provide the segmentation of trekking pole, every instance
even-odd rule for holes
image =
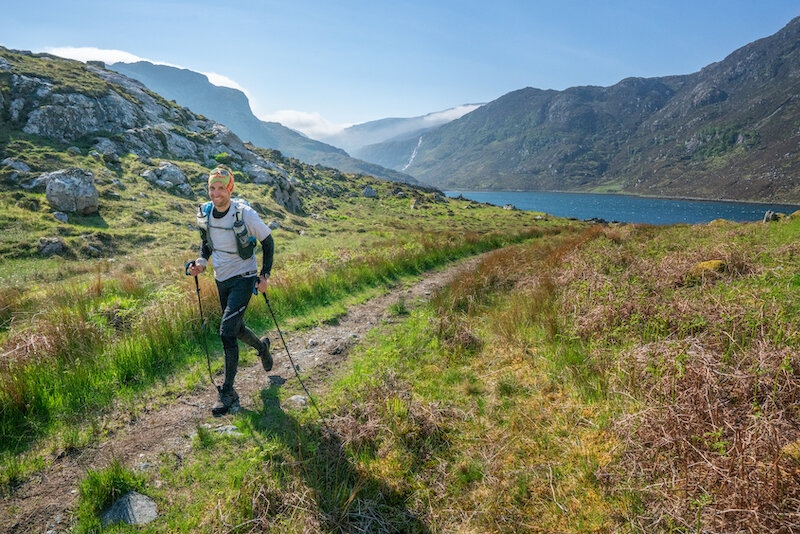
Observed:
[[[214,380],[210,363],[210,356],[207,344],[206,331],[199,286],[198,276],[194,274],[194,280],[196,287],[198,301],[201,320],[201,325],[206,356],[207,356],[207,362],[209,375],[211,382],[218,390],[220,389]],[[186,263],[185,268],[185,274],[190,277],[189,268],[197,263],[193,260]]]
[[[273,320],[289,359],[295,374],[301,386],[308,396],[311,402],[318,414],[320,418],[324,420],[324,418],[313,397],[301,379],[297,370],[297,367],[291,355],[282,333],[278,325],[276,317],[272,309],[268,298],[265,292],[262,294],[268,309]],[[254,286],[253,290],[254,294],[259,294]]]

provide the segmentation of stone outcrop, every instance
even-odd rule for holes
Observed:
[[[69,168],[42,175],[37,179],[42,183],[46,183],[46,197],[48,201],[57,211],[69,212],[85,215],[97,212],[99,195],[94,183],[94,175],[90,170],[75,168]]]
[[[107,510],[101,515],[101,520],[103,528],[118,522],[123,522],[127,524],[131,524],[140,525],[149,523],[158,517],[156,503],[151,498],[133,491],[131,491],[120,498]]]
[[[276,184],[275,178],[267,169],[259,165],[250,163],[243,168],[243,172],[249,176],[253,183],[259,184],[274,185]]]
[[[3,166],[7,167],[20,172],[26,173],[32,171],[28,165],[21,161],[10,158],[6,158],[1,162]]]
[[[168,162],[162,162],[157,172],[158,172],[159,178],[174,185],[180,185],[186,183],[186,178],[184,174],[175,164]]]
[[[377,192],[369,185],[367,185],[362,191],[361,193],[363,197],[368,198],[376,198],[377,196]]]
[[[275,202],[293,213],[297,213],[301,211],[302,207],[297,188],[291,182],[282,180],[277,183],[277,187],[274,189],[273,196]]]
[[[97,161],[110,165],[119,165],[121,157],[133,152],[142,161],[159,158],[191,161],[207,166],[216,164],[214,157],[222,153],[228,154],[233,168],[248,175],[252,182],[274,187],[273,195],[277,203],[294,213],[301,210],[300,190],[282,167],[251,150],[229,128],[167,101],[150,91],[140,82],[93,64],[84,68],[108,84],[105,92],[102,85],[84,93],[66,88],[56,79],[50,80],[17,72],[10,62],[4,59],[0,69],[10,71],[12,75],[0,95],[4,112],[3,119],[14,129],[20,129],[29,134],[68,143],[93,139],[91,153]],[[141,175],[153,184],[166,189],[175,189],[184,196],[194,196],[191,187],[183,173],[173,163],[159,167]],[[57,207],[64,212],[96,210],[96,202],[84,202],[88,194],[75,199],[72,205]],[[21,178],[22,187],[29,189],[44,186],[50,177],[24,182]],[[70,204],[60,186],[54,186],[54,202]],[[80,149],[70,147],[70,154],[80,155]]]
[[[58,237],[40,237],[37,243],[37,251],[41,256],[48,257],[54,255],[62,255],[68,249],[63,239]]]

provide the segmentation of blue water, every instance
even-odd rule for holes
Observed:
[[[655,224],[659,225],[679,223],[693,224],[711,221],[718,218],[741,222],[762,220],[766,211],[770,210],[788,214],[800,209],[797,205],[681,200],[646,198],[622,195],[578,193],[512,192],[489,192],[445,191],[448,198],[461,195],[469,199],[501,206],[511,203],[520,210],[543,212],[561,217],[572,217],[580,219],[598,218],[612,221]]]

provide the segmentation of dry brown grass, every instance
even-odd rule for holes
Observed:
[[[784,446],[800,439],[797,403],[800,398],[800,355],[786,348],[759,342],[734,362],[725,363],[713,341],[695,337],[673,342],[659,342],[636,348],[627,355],[629,389],[636,392],[646,408],[641,412],[622,419],[616,428],[627,444],[622,459],[613,472],[603,473],[615,492],[633,487],[647,496],[647,513],[637,520],[645,531],[666,527],[669,521],[682,528],[692,530],[702,525],[703,531],[724,532],[793,532],[800,528],[800,467],[795,460],[782,454]]]
[[[644,531],[761,532],[791,532],[800,531],[800,466],[785,450],[800,439],[800,414],[797,407],[800,394],[800,360],[796,317],[787,316],[787,300],[763,279],[769,272],[761,258],[771,254],[767,245],[759,246],[708,227],[696,228],[699,238],[686,243],[658,243],[663,249],[648,249],[653,229],[631,227],[624,232],[607,230],[592,253],[579,249],[565,258],[567,267],[557,278],[557,286],[564,288],[559,301],[562,314],[572,317],[571,333],[594,344],[594,359],[615,358],[616,373],[611,385],[642,410],[617,422],[616,429],[625,446],[619,462],[599,473],[613,493],[632,491],[644,497],[644,511],[627,519]],[[707,260],[722,260],[725,269],[701,272],[694,266]],[[629,347],[620,357],[609,348]],[[736,228],[737,236],[750,237],[742,228]],[[780,249],[779,257],[793,252]]]
[[[422,460],[427,459],[434,449],[447,445],[447,422],[459,418],[459,414],[433,403],[424,403],[412,394],[412,389],[410,384],[398,380],[394,374],[390,373],[382,377],[380,384],[369,390],[367,394],[359,403],[346,406],[328,419],[328,428],[341,439],[341,444],[354,450],[383,448],[378,454],[383,454],[391,448],[393,440],[400,440],[407,446],[419,451]]]

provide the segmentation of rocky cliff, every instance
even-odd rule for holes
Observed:
[[[112,162],[130,153],[154,166],[152,177],[156,184],[158,167],[149,158],[162,158],[195,162],[211,168],[223,160],[250,180],[276,187],[274,195],[290,211],[300,210],[300,200],[289,176],[280,166],[252,150],[226,127],[167,100],[149,90],[141,83],[116,72],[100,67],[54,57],[0,48],[0,148],[19,132],[66,145],[75,144],[89,146],[98,157]],[[162,179],[164,186],[178,186],[181,184]],[[24,181],[26,177],[17,173],[16,178]]]

